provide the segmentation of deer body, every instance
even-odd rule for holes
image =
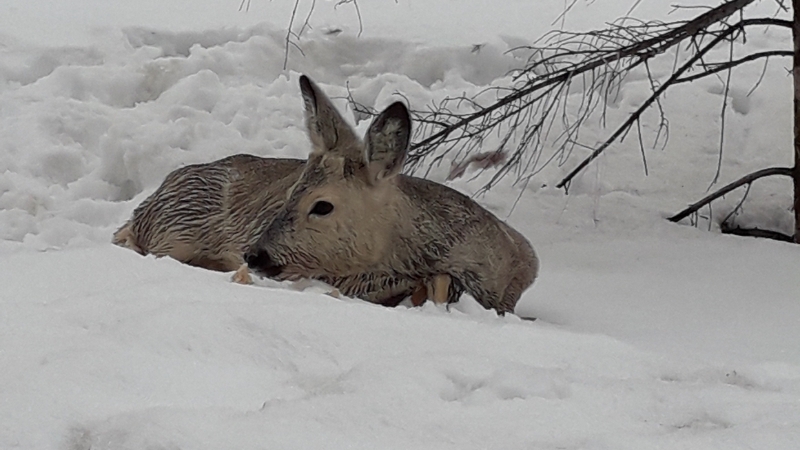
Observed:
[[[407,109],[400,102],[390,106],[375,119],[362,142],[315,84],[304,76],[300,80],[312,150],[308,160],[268,159],[241,154],[210,163],[188,166],[172,172],[161,186],[135,210],[131,219],[115,234],[114,242],[146,254],[170,256],[182,262],[214,270],[235,271],[245,260],[251,269],[275,279],[315,278],[330,283],[344,294],[380,304],[394,305],[407,296],[417,297],[421,286],[436,298],[456,301],[465,290],[486,308],[495,308],[499,313],[512,312],[523,291],[534,282],[540,262],[526,238],[465,195],[435,182],[400,174],[408,147],[411,127]]]
[[[521,294],[534,280],[538,270],[538,260],[531,246],[523,236],[466,196],[452,189],[428,180],[401,175],[397,175],[388,196],[397,200],[379,210],[388,232],[383,236],[387,242],[375,246],[376,252],[366,259],[369,264],[357,270],[397,274],[400,278],[429,280],[439,274],[448,274],[452,280],[449,297],[451,301],[465,291],[469,293],[486,308],[494,308],[501,312],[512,312]]]
[[[134,210],[131,219],[116,232],[113,243],[133,249],[144,255],[168,256],[187,264],[225,272],[237,270],[243,263],[243,254],[249,246],[255,242],[285,200],[287,191],[297,179],[305,166],[305,160],[287,159],[270,159],[247,155],[235,155],[211,163],[191,165],[172,171],[156,191]]]

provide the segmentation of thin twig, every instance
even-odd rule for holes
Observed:
[[[550,76],[539,82],[535,82],[524,88],[503,98],[494,104],[475,113],[467,116],[422,141],[415,143],[412,147],[412,151],[439,141],[454,131],[501,108],[544,88],[558,83],[562,83],[577,75],[593,70],[614,61],[629,57],[636,56],[645,59],[648,55],[654,56],[657,48],[659,53],[679,43],[685,38],[696,34],[710,25],[719,21],[756,0],[733,0],[709,11],[679,27],[661,35],[635,43],[612,54],[593,59],[570,70],[565,70],[560,73]]]
[[[727,223],[730,219],[736,215],[741,211],[742,211],[742,207],[750,192],[752,186],[752,182],[746,184],[746,191],[737,204],[732,210],[721,222],[723,224]]]
[[[570,181],[604,151],[614,141],[621,135],[629,129],[632,125],[650,105],[681,77],[681,75],[692,67],[707,53],[731,35],[748,24],[753,23],[754,19],[744,19],[719,33],[710,43],[701,48],[683,65],[673,72],[672,76],[663,84],[646,100],[640,106],[622,125],[617,128],[615,132],[586,158],[574,169],[556,185],[559,188],[567,188]]]
[[[728,106],[728,97],[730,90],[730,86],[732,70],[730,67],[727,71],[722,98],[723,96],[722,106],[720,116],[720,127],[719,148],[718,152],[717,165],[714,176],[707,190],[710,190],[713,185],[717,182],[721,173],[724,145],[725,130],[727,106]],[[732,39],[729,46],[729,61],[733,61],[734,43]]]
[[[292,30],[296,14],[300,1],[301,0],[295,0],[294,6],[291,15],[290,22],[288,26],[287,31],[285,38],[285,52],[284,57],[283,70],[287,69],[288,62],[289,48],[291,42]]]
[[[363,32],[363,24],[362,17],[359,5],[357,0],[340,0],[334,5],[334,9],[343,4],[352,3],[354,6],[357,15],[359,26],[359,31],[357,36],[360,37]]]
[[[712,74],[733,68],[742,64],[763,58],[768,59],[773,56],[793,56],[793,52],[788,50],[777,50],[773,51],[767,51],[755,53],[742,58],[714,65],[713,67],[695,75],[684,77],[676,81],[676,84],[695,81],[695,80],[706,77]]]

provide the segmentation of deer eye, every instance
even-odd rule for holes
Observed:
[[[333,211],[334,207],[330,202],[324,201],[317,201],[314,205],[309,213],[309,215],[323,216],[327,216]]]

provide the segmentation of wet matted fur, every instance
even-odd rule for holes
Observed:
[[[400,174],[410,141],[411,123],[407,108],[400,102],[391,105],[375,118],[363,140],[358,138],[327,97],[311,80],[304,76],[300,80],[312,150],[308,160],[262,158],[241,154],[213,162],[183,167],[169,174],[162,185],[134,211],[132,218],[115,233],[114,242],[142,253],[173,257],[182,262],[214,270],[235,271],[245,260],[251,269],[277,279],[315,278],[330,283],[344,294],[383,304],[393,304],[419,291],[420,287],[448,284],[447,299],[454,302],[465,290],[485,307],[511,313],[522,293],[537,277],[539,263],[531,244],[519,233],[465,195],[435,182]]]

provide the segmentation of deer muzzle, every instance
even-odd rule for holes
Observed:
[[[254,271],[267,277],[274,278],[279,276],[283,271],[285,266],[276,262],[273,258],[271,258],[268,252],[264,250],[257,250],[253,251],[250,251],[245,254],[245,260],[249,268]]]

